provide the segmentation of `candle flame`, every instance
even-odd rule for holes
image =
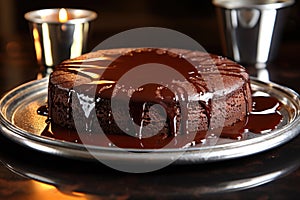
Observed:
[[[63,23],[68,21],[68,14],[66,9],[65,8],[61,8],[59,11],[59,22]]]

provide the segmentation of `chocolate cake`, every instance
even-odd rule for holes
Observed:
[[[181,49],[134,48],[126,48],[122,49],[115,49],[101,50],[83,55],[77,58],[64,61],[55,68],[49,79],[48,106],[49,111],[48,115],[51,123],[74,130],[81,124],[85,131],[92,133],[100,128],[106,135],[118,135],[131,134],[139,138],[147,138],[157,134],[164,138],[192,133],[198,134],[214,129],[230,126],[245,121],[247,114],[251,111],[252,103],[249,76],[242,66],[224,57],[197,51],[193,51]],[[145,67],[146,71],[135,71],[137,75],[129,80],[148,79],[161,80],[134,86],[128,81],[118,82],[129,73],[133,74],[134,70],[141,66]],[[165,67],[160,71],[161,66],[169,66],[169,68]]]

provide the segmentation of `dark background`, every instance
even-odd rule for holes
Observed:
[[[205,48],[209,52],[222,55],[220,36],[215,11],[211,1],[207,0],[169,1],[171,0],[131,0],[127,1],[115,0],[110,1],[98,0],[21,0],[0,0],[0,39],[1,63],[0,73],[4,76],[0,81],[5,91],[23,82],[17,77],[28,77],[25,81],[36,78],[37,66],[35,59],[33,44],[29,32],[29,28],[27,22],[24,18],[24,14],[29,11],[47,8],[57,8],[61,7],[70,8],[83,8],[93,10],[98,13],[98,17],[92,24],[89,41],[89,50],[107,38],[122,31],[139,27],[151,26],[169,28],[183,33],[191,37]],[[295,51],[300,53],[300,2],[296,0],[296,4],[291,9],[288,18],[286,22],[278,57],[275,61],[277,66],[283,66],[275,73],[270,75],[277,78],[278,74],[287,73],[287,76],[293,76],[293,72],[289,73],[283,68],[286,63],[286,59],[290,60],[289,65],[293,64],[298,66],[298,60]],[[14,73],[14,68],[21,69],[16,73]],[[284,57],[284,62],[281,63],[282,57]]]
[[[110,1],[98,0],[88,0],[84,1],[80,0],[24,0],[20,1],[16,0],[2,0],[1,10],[2,20],[0,21],[2,29],[1,37],[2,47],[3,49],[3,34],[9,34],[12,38],[15,32],[20,32],[24,33],[24,39],[28,39],[28,26],[23,16],[26,12],[37,9],[63,7],[68,8],[82,8],[94,10],[99,14],[98,19],[94,21],[91,36],[91,43],[99,42],[116,33],[133,28],[148,26],[155,26],[173,29],[181,32],[193,38],[208,50],[220,53],[220,42],[218,32],[218,27],[214,8],[210,0],[190,0],[186,1],[154,0],[131,0],[127,1],[115,0]],[[283,40],[292,42],[299,39],[300,31],[300,3],[297,1],[290,13],[284,30]]]

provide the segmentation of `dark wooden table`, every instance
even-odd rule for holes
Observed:
[[[12,200],[63,199],[141,199],[248,199],[295,199],[300,196],[300,135],[289,142],[278,147],[258,154],[231,160],[205,164],[185,165],[172,165],[158,171],[144,174],[132,174],[120,172],[109,168],[97,162],[80,161],[63,158],[35,151],[17,144],[0,134],[0,199]],[[38,68],[35,61],[33,48],[29,37],[16,34],[6,41],[1,49],[0,56],[0,95],[21,84],[36,79]],[[273,63],[268,65],[271,81],[281,84],[299,92],[300,69],[298,55],[300,51],[300,40],[286,40],[281,46],[278,58]],[[251,75],[256,76],[256,70],[249,65],[248,70]],[[214,48],[208,50],[215,51]]]

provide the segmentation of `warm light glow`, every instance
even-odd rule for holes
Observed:
[[[65,193],[63,193],[60,191],[55,187],[54,186],[43,183],[38,182],[36,181],[32,181],[33,191],[34,192],[30,194],[30,199],[33,200],[37,200],[41,199],[46,200],[58,199],[71,200],[85,200],[90,199],[88,196],[83,193],[76,192],[70,191],[62,191]]]
[[[68,21],[68,14],[66,9],[65,8],[61,8],[59,11],[59,22],[64,23]]]
[[[83,37],[82,28],[84,24],[75,24],[73,36],[73,42],[71,46],[70,57],[70,58],[74,58],[80,56],[82,53],[82,47],[84,38]]]
[[[33,30],[34,45],[35,47],[36,57],[39,64],[41,63],[42,55],[42,50],[40,42],[40,37],[38,31],[36,27],[34,27]]]
[[[42,23],[42,28],[43,42],[45,58],[45,64],[48,66],[53,66],[53,59],[51,47],[51,41],[49,32],[49,28],[47,23]]]
[[[276,21],[277,11],[275,10],[267,10],[263,12],[262,11],[260,18],[260,26],[258,38],[257,51],[257,59],[256,57],[257,62],[262,63],[266,63],[268,60],[269,56],[269,52],[271,45],[272,38],[273,36],[273,32]]]

